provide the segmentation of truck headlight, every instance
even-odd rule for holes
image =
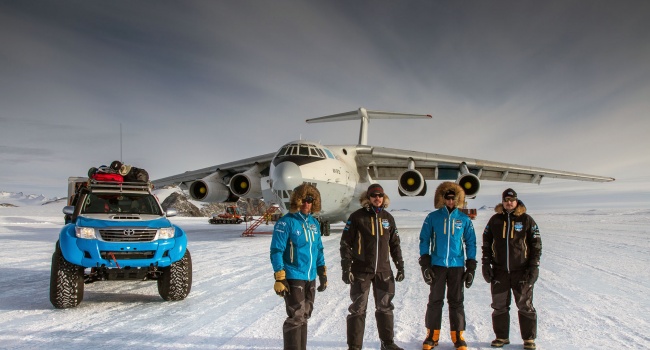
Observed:
[[[167,228],[161,228],[159,232],[159,238],[162,239],[166,239],[173,238],[175,234],[175,230],[174,227],[171,227]]]
[[[76,227],[75,229],[76,235],[78,238],[89,239],[96,239],[95,229],[94,228],[86,227]]]

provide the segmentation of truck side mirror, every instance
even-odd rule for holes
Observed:
[[[63,213],[68,215],[72,215],[74,213],[75,207],[73,206],[65,206],[62,210]]]
[[[173,209],[167,209],[165,213],[167,217],[172,217],[177,215],[178,214],[177,210]]]

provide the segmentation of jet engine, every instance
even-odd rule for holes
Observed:
[[[398,188],[400,196],[425,196],[427,188],[425,180],[422,174],[418,170],[414,169],[406,169],[398,178]]]
[[[462,163],[460,169],[461,174],[456,181],[457,184],[462,187],[464,191],[467,198],[475,198],[479,191],[480,187],[480,182],[479,177],[472,173],[470,173],[465,163]]]
[[[261,182],[261,178],[259,173],[253,173],[245,172],[234,175],[231,179],[229,183],[230,191],[234,194],[240,197],[247,198],[262,198]]]
[[[232,194],[217,172],[206,177],[200,180],[194,181],[189,188],[189,193],[192,199],[204,202],[233,202],[238,200],[237,196]]]

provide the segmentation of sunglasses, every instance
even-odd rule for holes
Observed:
[[[302,201],[305,203],[313,203],[314,199],[312,196],[309,196],[305,197]]]
[[[518,200],[515,198],[507,198],[503,199],[503,202],[515,202]]]
[[[382,193],[372,193],[374,194],[370,194],[369,197],[376,198],[383,198],[384,196],[384,194]]]
[[[449,196],[451,197],[445,197],[445,200],[455,200],[455,197],[453,196]]]

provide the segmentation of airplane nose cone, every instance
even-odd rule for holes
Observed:
[[[301,172],[300,167],[294,163],[290,161],[286,161],[280,163],[274,168],[272,176],[273,183],[272,186],[274,190],[292,190],[303,183],[303,180]]]

